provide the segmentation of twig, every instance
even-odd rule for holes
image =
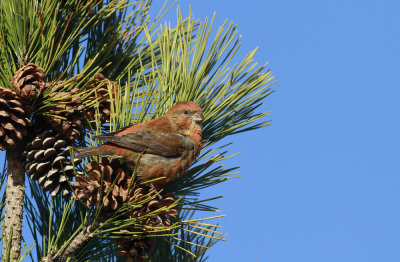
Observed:
[[[51,253],[46,257],[42,258],[41,262],[64,262],[68,260],[74,251],[78,249],[89,241],[91,237],[91,235],[94,231],[94,229],[90,224],[89,226],[84,228],[64,249],[61,253],[57,254]]]

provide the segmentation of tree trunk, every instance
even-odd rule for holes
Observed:
[[[7,260],[6,250],[10,235],[11,237],[11,246],[10,261],[16,261],[20,255],[21,245],[21,237],[23,214],[23,210],[25,189],[24,185],[25,181],[25,171],[23,167],[23,160],[21,155],[23,151],[23,142],[15,147],[17,148],[8,149],[6,153],[7,159],[7,174],[6,197],[5,215],[4,222],[3,233],[2,254],[1,261],[4,262]]]

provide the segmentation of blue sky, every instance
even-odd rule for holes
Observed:
[[[243,152],[234,160],[227,162],[227,166],[240,165],[242,178],[217,186],[204,195],[224,194],[225,198],[214,203],[229,217],[220,220],[223,231],[228,233],[227,241],[216,245],[209,252],[211,262],[222,261],[325,262],[383,261],[388,262],[400,260],[400,209],[399,136],[400,132],[398,100],[400,96],[398,80],[400,67],[400,19],[398,13],[400,6],[398,1],[309,1],[279,1],[193,0],[180,2],[184,14],[188,15],[188,6],[192,5],[192,12],[196,18],[211,17],[216,10],[215,26],[220,25],[226,19],[235,22],[242,37],[242,48],[237,61],[253,48],[260,47],[255,59],[260,63],[270,61],[270,67],[278,81],[273,87],[277,91],[264,102],[263,111],[271,110],[272,126],[227,139],[234,143],[230,152]],[[175,11],[165,18],[174,20]],[[152,10],[158,10],[159,4],[155,3]]]

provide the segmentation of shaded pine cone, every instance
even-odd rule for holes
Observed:
[[[144,204],[143,203],[143,207],[132,211],[129,216],[131,218],[135,218],[143,216],[162,208],[171,206],[175,201],[173,193],[163,193],[165,194],[160,194],[152,200]],[[171,208],[157,215],[148,218],[140,224],[146,226],[145,231],[150,231],[156,228],[156,227],[169,226],[172,224],[169,218],[171,217],[175,217],[179,214],[175,208]],[[156,195],[156,192],[147,185],[136,185],[133,196],[138,201],[142,200],[146,195]]]
[[[68,142],[57,132],[46,130],[34,138],[31,142],[27,144],[26,150],[22,156],[26,158],[25,167],[28,176],[33,180],[37,180],[43,191],[51,191],[51,197],[61,193],[63,197],[70,197],[70,187],[67,180],[72,178],[74,174],[74,167],[69,157],[70,153],[68,146]],[[79,164],[80,160],[78,159],[74,159],[74,165]],[[76,174],[82,174],[79,170]]]
[[[92,96],[88,98],[89,101],[98,98],[100,99],[100,102],[93,105],[93,107],[87,110],[87,117],[89,121],[94,120],[97,113],[100,114],[100,119],[101,123],[105,123],[110,122],[110,118],[111,102],[108,90],[108,85],[112,85],[112,92],[114,96],[118,87],[117,83],[113,81],[106,79],[101,73],[95,74],[94,80],[92,80],[93,83],[94,84],[87,88],[87,91],[90,92],[98,85],[100,81],[103,81],[101,85],[97,87],[96,91],[92,93]]]
[[[123,166],[117,158],[110,161],[106,158],[100,158],[99,162],[90,162],[87,166],[87,177],[77,176],[77,182],[72,183],[75,193],[74,197],[83,201],[89,206],[90,205],[100,207],[97,205],[103,205],[103,212],[107,213],[117,209],[123,205],[129,198],[128,193],[128,189],[130,178],[128,169],[123,167]],[[116,183],[111,189],[111,187],[114,182]],[[109,189],[111,191],[108,195]],[[117,182],[115,181],[118,176]]]
[[[13,148],[18,141],[28,134],[27,127],[31,126],[31,122],[27,116],[23,106],[15,92],[11,90],[6,88],[0,87],[0,149],[3,150],[7,148]]]
[[[82,101],[76,93],[80,90],[76,88],[66,92],[60,92],[54,93],[54,96],[58,96],[57,98],[61,100],[65,97],[67,101],[63,101],[49,109],[50,115],[45,115],[46,121],[56,130],[65,136],[67,139],[72,140],[78,138],[79,132],[83,129],[82,120],[82,112],[84,108]]]
[[[154,242],[153,239],[149,238],[144,238],[142,239],[121,239],[117,241],[118,245],[121,249],[120,254],[122,256],[126,256],[128,257],[126,261],[129,262],[134,262],[136,257],[136,261],[140,261],[141,262],[146,260],[148,256],[152,251],[154,246]]]
[[[138,261],[145,261],[148,255],[150,255],[154,245],[154,239],[148,238],[122,238],[115,241],[120,248],[121,248],[120,255],[127,255],[128,257],[127,261]],[[152,231],[157,229],[157,227],[170,226],[172,223],[169,217],[176,217],[178,214],[176,208],[171,208],[159,214],[150,217],[145,220],[138,220],[141,221],[132,228],[126,228],[119,230],[122,232],[137,232],[138,230],[147,231]],[[140,208],[133,210],[129,215],[130,218],[134,218],[144,216],[160,208],[171,206],[175,201],[174,197],[172,193],[167,193],[165,194],[160,194],[151,201],[146,203]],[[142,200],[146,194],[156,194],[155,191],[148,186],[144,185],[139,185],[134,191],[134,198],[138,201]]]
[[[129,186],[131,179],[128,168],[117,159],[109,160],[103,156],[98,162],[94,161],[87,164],[87,177],[76,175],[77,182],[72,183],[74,190],[76,199],[80,199],[88,205],[97,206],[103,206],[103,213],[105,216],[108,212],[116,210],[133,197],[137,201],[141,201],[150,196],[154,196],[158,193],[147,185],[139,185],[135,184],[129,191]],[[133,210],[129,215],[130,218],[133,218],[145,215],[158,209],[163,207],[167,207],[173,204],[175,200],[171,193],[159,194],[159,195],[149,202],[145,203],[141,208]],[[162,214],[147,219],[142,225],[147,225],[152,227],[165,226],[171,225],[171,221],[166,216],[170,216],[174,217],[178,214],[176,209],[169,209]]]
[[[154,239],[148,238],[124,238],[116,240],[116,242],[121,249],[120,255],[127,255],[128,257],[127,261],[139,261],[145,261],[148,255],[150,255],[154,245]],[[144,220],[139,220],[140,222],[133,227],[135,228],[126,228],[119,230],[122,232],[137,232],[138,230],[147,231],[155,231],[159,227],[171,226],[172,222],[169,218],[178,216],[178,212],[174,206],[174,208],[170,208],[159,214],[149,217]],[[142,207],[134,210],[129,215],[130,218],[134,218],[144,216],[161,208],[165,207],[167,208],[172,205],[175,201],[174,197],[172,193],[166,193],[164,194],[160,194],[149,202],[144,203]],[[157,193],[147,185],[136,185],[133,196],[135,200],[139,201],[149,194],[154,196]]]
[[[45,87],[44,83],[45,79],[45,71],[40,67],[32,63],[29,64],[22,67],[15,73],[12,81],[12,85],[16,93],[24,99],[28,101],[32,100],[36,98],[40,92],[42,92]]]
[[[135,184],[129,191],[129,186],[131,178],[128,168],[123,165],[118,159],[112,159],[111,161],[106,158],[100,158],[99,162],[94,161],[88,164],[87,178],[77,174],[77,182],[71,183],[75,193],[74,197],[81,200],[89,206],[95,206],[99,207],[103,205],[102,213],[102,217],[106,218],[111,215],[125,203],[130,200],[140,202],[149,198],[154,198],[149,201],[144,201],[140,207],[131,210],[127,215],[128,218],[136,218],[145,216],[161,208],[167,208],[174,204],[175,200],[172,193],[159,194],[149,186],[145,184],[141,185]],[[131,232],[135,238],[122,238],[115,241],[121,249],[120,255],[128,255],[128,261],[144,261],[151,252],[153,245],[153,240],[149,238],[138,238],[133,232],[144,231],[156,231],[158,227],[171,226],[172,223],[170,218],[178,215],[176,208],[170,208],[156,215],[141,219],[134,226],[120,229],[121,232]]]

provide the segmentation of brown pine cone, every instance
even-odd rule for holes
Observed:
[[[149,238],[144,238],[142,239],[121,239],[117,241],[118,245],[121,249],[120,254],[122,256],[128,256],[127,260],[125,261],[129,262],[132,262],[136,260],[141,262],[146,260],[148,256],[152,251],[154,247],[154,243],[153,239]]]
[[[42,92],[45,87],[44,83],[45,79],[45,71],[40,67],[32,63],[26,65],[21,68],[15,73],[12,81],[12,85],[16,93],[21,96],[24,100],[28,101],[28,102],[36,98],[40,92]]]
[[[75,194],[75,198],[84,201],[88,206],[90,205],[99,207],[103,205],[103,212],[106,213],[116,210],[132,198],[138,202],[144,200],[150,196],[155,198],[146,203],[140,208],[132,211],[129,216],[131,218],[139,217],[163,207],[171,206],[175,202],[173,194],[169,193],[161,194],[157,195],[156,191],[147,185],[141,185],[135,184],[129,189],[131,178],[128,168],[117,159],[109,160],[103,156],[98,162],[94,161],[87,164],[87,178],[80,175],[76,176],[77,182],[72,183]],[[142,225],[147,225],[153,227],[164,226],[168,226],[172,223],[166,216],[174,217],[178,214],[176,209],[169,209],[162,214],[153,217],[146,220]]]
[[[154,245],[154,239],[148,238],[124,238],[116,240],[116,242],[121,249],[120,255],[128,255],[128,261],[135,261],[134,258],[138,261],[145,261],[149,255],[150,255]],[[167,227],[172,225],[170,218],[178,215],[176,208],[170,208],[163,212],[143,220],[131,228],[121,229],[121,232],[134,232],[139,230],[146,231],[153,231],[157,230],[157,227]],[[174,197],[172,193],[166,193],[164,194],[160,194],[151,201],[146,203],[140,208],[133,210],[129,215],[130,218],[135,218],[144,216],[161,208],[171,206],[175,201]],[[139,201],[145,198],[146,195],[156,194],[156,192],[147,185],[137,185],[133,195],[135,200]]]
[[[70,158],[69,143],[58,132],[47,130],[35,137],[29,144],[28,142],[26,150],[22,156],[26,158],[25,167],[28,176],[33,180],[37,180],[43,191],[51,191],[51,197],[61,193],[63,197],[70,197],[70,188],[68,181],[74,176],[74,165],[79,164],[80,160],[75,158],[73,166]],[[77,174],[82,174],[81,172],[77,171]]]
[[[23,105],[19,100],[17,93],[7,88],[0,87],[0,149],[3,150],[7,148],[13,148],[18,141],[28,134],[27,129],[31,124],[31,122],[27,116]]]
[[[171,206],[175,201],[174,197],[172,193],[159,194],[159,195],[149,202],[144,204],[142,208],[132,211],[129,216],[131,218],[136,218],[155,211],[158,209]],[[147,231],[150,231],[157,227],[167,226],[171,226],[171,221],[168,217],[175,217],[179,214],[175,208],[170,208],[172,209],[168,209],[162,213],[149,218],[141,224],[151,228],[143,228]],[[146,195],[155,195],[156,193],[155,191],[146,185],[140,185],[135,188],[134,194],[135,200],[139,201]]]
[[[91,108],[87,110],[87,117],[90,122],[95,119],[96,114],[100,114],[100,119],[101,123],[105,123],[110,122],[111,99],[110,98],[108,89],[108,85],[112,85],[112,93],[114,97],[117,92],[118,86],[116,82],[106,79],[101,73],[97,73],[92,81],[93,84],[88,87],[87,90],[89,92],[96,88],[95,92],[92,93],[91,97],[88,98],[89,101],[98,98],[101,100],[97,103]],[[98,85],[100,81],[103,81],[99,87]]]
[[[120,248],[121,248],[120,255],[128,255],[128,261],[145,261],[149,255],[150,255],[154,245],[154,239],[148,238],[122,238],[115,241]],[[119,230],[122,232],[137,232],[138,230],[145,231],[152,231],[157,230],[157,227],[171,226],[171,222],[170,217],[176,217],[178,214],[176,208],[170,208],[163,212],[143,220],[131,228],[126,228]],[[130,218],[135,218],[144,216],[160,208],[171,206],[175,201],[172,193],[168,193],[164,194],[160,194],[149,202],[145,203],[142,207],[132,211],[129,215]],[[134,195],[135,200],[139,201],[146,197],[145,195],[155,191],[147,186],[137,186]]]
[[[74,197],[81,200],[89,206],[103,207],[102,214],[103,219],[107,218],[120,208],[128,201],[142,202],[150,197],[153,199],[144,203],[139,207],[130,211],[126,218],[136,218],[145,216],[161,208],[168,207],[174,204],[175,200],[172,193],[158,194],[156,190],[145,184],[141,185],[135,183],[129,191],[131,178],[129,171],[117,158],[110,161],[106,158],[100,158],[99,162],[93,161],[87,165],[88,171],[87,177],[76,175],[77,182],[71,183],[75,193]],[[128,261],[144,261],[151,252],[153,245],[153,240],[149,238],[122,238],[115,241],[122,249],[119,255],[128,255]],[[179,215],[175,207],[168,209],[161,213],[138,221],[134,226],[120,229],[121,232],[131,232],[134,237],[134,232],[141,231],[155,231],[160,227],[167,227],[172,225],[170,218]]]
[[[77,182],[72,183],[75,193],[75,198],[84,201],[88,206],[90,205],[99,207],[103,204],[103,212],[106,214],[121,207],[129,198],[128,189],[130,178],[128,169],[124,168],[118,159],[114,159],[110,161],[106,158],[101,158],[99,162],[93,161],[87,165],[87,170],[88,174],[87,177],[77,176]],[[111,186],[115,181],[115,186]],[[111,191],[108,195],[109,189]]]
[[[154,239],[148,238],[122,238],[115,241],[120,248],[121,248],[120,255],[128,255],[128,261],[138,261],[145,261],[149,255],[150,255],[154,245]],[[140,222],[132,228],[121,229],[122,232],[134,232],[139,230],[148,231],[152,231],[159,227],[171,226],[171,222],[170,217],[176,217],[178,214],[176,208],[170,208],[160,214],[148,218]],[[133,218],[144,216],[160,208],[171,206],[175,201],[172,193],[168,193],[164,194],[161,194],[149,202],[145,203],[143,207],[132,211],[128,217]],[[147,194],[153,190],[146,186],[140,186],[136,188],[134,195],[136,200],[140,201]]]
[[[78,89],[73,89],[67,92],[57,92],[52,95],[57,97],[61,102],[49,109],[50,114],[45,116],[46,121],[55,129],[60,133],[64,135],[67,139],[72,140],[77,138],[80,132],[83,128],[82,122],[83,114],[82,114],[84,107],[80,98],[76,93],[80,90]],[[66,101],[62,101],[65,96]]]

